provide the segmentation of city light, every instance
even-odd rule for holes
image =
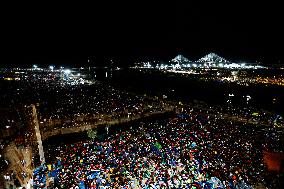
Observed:
[[[149,61],[145,62],[135,63],[135,68],[145,68],[156,69],[154,68],[161,69],[181,69],[188,68],[192,67],[201,69],[208,68],[213,68],[215,67],[229,69],[258,69],[265,68],[265,67],[258,65],[254,63],[248,63],[244,62],[240,63],[236,63],[229,61],[222,57],[214,53],[210,53],[205,56],[195,61],[190,61],[185,57],[183,55],[179,55],[174,58],[174,59],[167,61],[168,63],[165,64],[157,63],[155,67],[151,65],[153,63],[158,61],[154,61],[150,62]],[[192,66],[189,62],[191,63],[192,62]]]
[[[66,74],[70,74],[71,72],[71,70],[69,69],[65,69],[63,72]]]
[[[105,175],[113,171],[118,177],[125,177],[130,184],[132,178],[136,180],[142,179],[139,172],[147,172],[155,178],[155,171],[171,170],[169,179],[174,180],[182,187],[183,177],[189,178],[188,187],[200,180],[208,183],[208,187],[213,186],[212,175],[217,184],[217,176],[212,174],[217,168],[228,170],[224,176],[225,184],[232,180],[233,175],[236,179],[241,176],[249,179],[262,180],[267,171],[263,158],[263,149],[267,149],[274,153],[283,152],[280,139],[284,127],[283,114],[275,108],[282,107],[282,90],[276,91],[272,85],[284,86],[284,74],[268,70],[248,70],[250,65],[254,69],[256,64],[239,62],[235,63],[216,60],[216,55],[212,54],[205,61],[185,62],[183,57],[178,56],[176,62],[158,61],[154,64],[153,62],[141,62],[131,70],[123,69],[123,80],[120,79],[114,66],[101,68],[87,67],[72,67],[68,64],[65,69],[59,65],[55,66],[31,65],[27,68],[19,69],[3,70],[3,83],[7,85],[3,90],[2,101],[3,107],[11,107],[11,111],[5,108],[2,115],[3,134],[12,136],[16,133],[12,147],[12,151],[4,150],[11,153],[15,147],[34,144],[33,138],[37,137],[39,156],[36,163],[44,162],[42,140],[54,142],[47,138],[58,134],[60,144],[52,145],[44,152],[47,158],[47,163],[32,170],[25,169],[18,173],[33,175],[31,180],[27,175],[26,180],[30,179],[35,188],[53,184],[57,184],[69,188],[86,178],[99,179],[105,179]],[[11,158],[11,167],[17,167],[32,163],[33,151],[27,148],[27,163],[17,156]],[[73,133],[71,137],[79,139],[65,143],[60,134]],[[131,161],[145,166],[141,168],[136,166],[134,173],[131,166],[126,166],[120,172],[120,164],[131,165]],[[59,178],[56,183],[47,183],[46,175],[52,175]],[[82,142],[77,142],[82,138],[74,132],[87,132],[89,139],[84,137]],[[161,182],[167,188],[167,183],[162,181],[164,174],[157,176],[157,188]],[[98,132],[95,139],[91,129],[97,130],[96,126],[100,126],[98,131],[105,127],[105,132]],[[109,152],[115,162],[120,162],[114,166],[112,162],[105,159]],[[266,111],[264,104],[269,105],[274,112]],[[87,151],[91,149],[100,149],[91,154]],[[0,167],[5,164],[0,157]],[[125,156],[125,160],[121,163],[121,156]],[[175,149],[179,150],[179,154],[175,155]],[[146,149],[147,154],[139,153]],[[137,89],[138,93],[134,93],[132,89]],[[78,174],[78,167],[83,171]],[[89,181],[79,183],[86,185]],[[26,124],[23,131],[23,120]],[[257,93],[258,88],[264,90]],[[192,173],[191,168],[198,171]],[[65,174],[69,174],[65,177],[59,176]],[[189,161],[190,168],[186,167]],[[10,84],[18,82],[15,86]],[[125,181],[120,184],[125,186]],[[272,94],[267,97],[266,93]],[[21,78],[20,82],[15,80]]]

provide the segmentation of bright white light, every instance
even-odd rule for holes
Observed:
[[[245,63],[243,63],[242,62],[241,67],[245,67]]]
[[[54,66],[53,67],[52,65],[48,67],[52,70],[54,69]]]
[[[77,76],[80,76],[80,73],[78,73]]]
[[[35,69],[39,67],[37,65],[33,65],[33,69],[34,67]]]
[[[219,63],[219,67],[223,67],[223,63]]]
[[[181,68],[180,64],[179,63],[174,66],[177,68]]]
[[[71,70],[69,69],[65,69],[64,72],[66,74],[70,74],[71,72]]]

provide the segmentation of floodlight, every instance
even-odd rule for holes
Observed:
[[[71,72],[71,70],[69,69],[65,69],[64,72],[66,74],[70,74]]]

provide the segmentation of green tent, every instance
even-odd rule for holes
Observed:
[[[159,150],[163,148],[162,147],[160,143],[156,142],[155,145]]]
[[[258,116],[260,114],[256,112],[255,112],[251,114],[254,116]]]

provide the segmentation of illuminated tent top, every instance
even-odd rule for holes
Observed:
[[[182,55],[178,54],[180,55],[178,55],[173,59],[170,61],[175,62],[190,62],[187,58]]]
[[[229,61],[221,57],[214,53],[209,53],[209,54],[199,59],[197,62],[207,62],[222,63],[229,63]]]

